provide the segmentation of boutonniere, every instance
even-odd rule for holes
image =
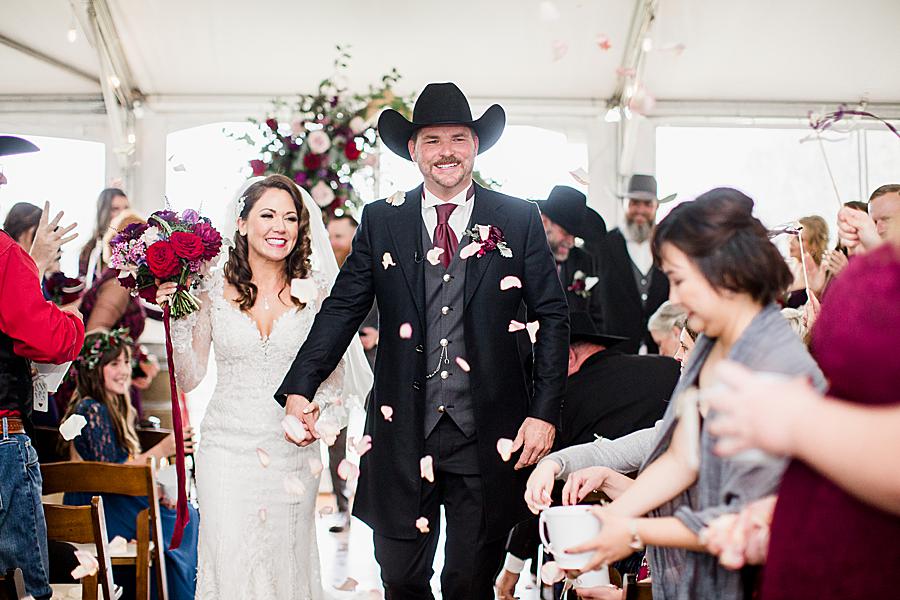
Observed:
[[[489,225],[477,225],[471,229],[465,231],[463,235],[468,235],[471,241],[460,253],[460,258],[465,259],[474,255],[480,258],[487,253],[495,250],[499,252],[502,257],[507,258],[512,258],[512,252],[507,243],[502,231],[497,227]]]
[[[572,284],[567,287],[567,290],[570,291],[583,298],[590,298],[592,288],[598,283],[599,279],[598,277],[588,277],[583,271],[579,270],[574,273]]]
[[[388,204],[396,207],[400,207],[405,201],[405,193],[402,191],[396,191],[387,198],[386,201]]]

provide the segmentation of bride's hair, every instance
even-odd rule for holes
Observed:
[[[310,257],[311,251],[311,240],[309,234],[310,216],[303,202],[300,191],[292,180],[283,175],[272,175],[249,186],[243,197],[243,208],[239,214],[240,218],[246,220],[254,205],[268,189],[278,189],[286,191],[291,197],[299,217],[299,224],[297,240],[293,249],[283,262],[286,281],[290,282],[294,278],[307,278],[311,271]],[[235,232],[234,247],[230,248],[228,259],[224,267],[224,274],[227,281],[238,290],[238,303],[242,311],[248,311],[255,303],[258,291],[256,285],[252,283],[252,272],[249,262],[249,250],[247,237]],[[291,295],[292,303],[302,308],[304,304]]]

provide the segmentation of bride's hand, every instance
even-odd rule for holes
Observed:
[[[301,447],[307,446],[311,444],[320,437],[315,427],[316,422],[320,415],[320,408],[316,402],[311,402],[301,395],[293,394],[288,394],[285,404],[285,413],[294,416],[302,422],[309,435],[303,440],[298,442],[285,435],[285,439]]]
[[[175,282],[166,282],[158,285],[156,297],[156,302],[158,306],[162,306],[166,303],[170,301],[171,297],[174,295],[178,288],[178,284]]]

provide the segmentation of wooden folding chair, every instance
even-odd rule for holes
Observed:
[[[648,581],[636,582],[636,577],[632,574],[627,574],[624,578],[624,593],[623,595],[625,600],[652,600],[652,584]]]
[[[135,570],[136,590],[135,598],[139,600],[150,600],[150,569],[154,571],[159,600],[168,600],[168,595],[164,551],[164,541],[161,528],[159,502],[154,470],[151,465],[125,465],[101,462],[77,461],[41,465],[44,494],[67,492],[105,493],[148,497],[149,508],[138,513],[136,523],[136,543],[129,542],[127,551],[124,555],[115,554],[111,556],[112,565],[134,565]]]
[[[102,498],[94,495],[90,506],[67,506],[51,504],[43,504],[47,527],[47,540],[89,545],[99,564],[98,574],[85,576],[81,581],[83,600],[98,600],[98,582],[104,600],[115,600],[121,596],[122,590],[114,585]]]
[[[0,600],[21,600],[28,597],[24,582],[23,571],[19,568],[11,568],[4,573],[0,573]]]

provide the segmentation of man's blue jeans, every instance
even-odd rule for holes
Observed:
[[[41,499],[42,479],[38,463],[38,456],[26,434],[8,434],[7,419],[2,417],[2,434],[0,438],[0,571],[4,572],[15,567],[22,569],[27,592],[38,599],[50,598],[53,592],[49,584],[49,567],[46,524]]]

